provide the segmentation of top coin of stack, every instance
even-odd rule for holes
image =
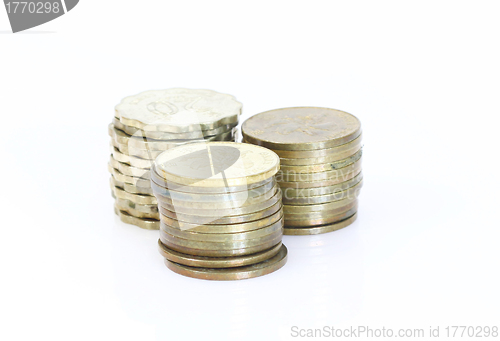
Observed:
[[[280,155],[281,169],[276,177],[282,191],[285,216],[285,234],[302,235],[330,232],[347,226],[356,219],[357,205],[357,197],[362,186],[361,157],[361,124],[355,116],[335,109],[308,107],[298,107],[273,110],[258,114],[245,121],[242,126],[243,142],[267,147]]]
[[[281,242],[283,231],[283,216],[281,191],[275,180],[275,175],[279,169],[279,157],[272,151],[258,146],[229,142],[209,142],[185,145],[166,151],[157,157],[151,170],[151,185],[158,202],[161,221],[159,247],[160,252],[165,258],[165,263],[171,270],[184,275],[197,278],[219,280],[234,280],[260,276],[277,270],[285,264],[287,253],[286,248]]]
[[[112,194],[115,199],[115,211],[120,217],[122,221],[149,229],[159,229],[159,216],[156,198],[152,194],[150,179],[151,175],[150,168],[154,159],[165,150],[188,143],[209,141],[234,141],[236,129],[242,106],[233,96],[209,90],[177,89],[147,91],[134,96],[126,97],[115,108],[115,115],[107,130],[111,138],[111,154],[109,166]]]

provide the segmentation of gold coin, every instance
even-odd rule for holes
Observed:
[[[363,179],[363,173],[361,172],[354,177],[348,181],[342,182],[332,186],[328,186],[311,188],[300,188],[284,187],[282,188],[283,196],[284,200],[295,198],[316,196],[333,194],[334,193],[345,190],[352,187],[358,183]]]
[[[345,172],[347,173],[345,177],[333,178],[328,180],[312,181],[297,181],[291,182],[279,181],[279,186],[283,189],[288,188],[299,189],[306,188],[310,188],[325,187],[338,185],[348,181],[355,178],[361,172],[361,168],[351,173]]]
[[[289,220],[287,215],[285,219],[285,223],[287,227],[307,227],[320,225],[331,224],[336,222],[341,221],[351,216],[357,212],[357,202],[352,208],[344,212],[332,215],[323,214],[321,217],[314,218],[310,218],[299,220]]]
[[[194,210],[191,208],[187,208],[180,206],[174,206],[165,204],[160,202],[159,206],[171,211],[182,214],[191,214],[196,213],[196,215],[206,217],[215,217],[217,218],[229,216],[236,216],[248,214],[257,212],[268,208],[272,206],[278,202],[281,202],[282,198],[281,190],[278,188],[277,192],[273,197],[266,201],[252,205],[245,206],[232,208],[213,210],[215,209],[198,209]]]
[[[126,223],[129,224],[135,225],[145,229],[154,230],[158,230],[159,228],[160,223],[159,221],[154,219],[140,218],[135,217],[124,211],[119,210],[115,206],[115,213],[119,216],[121,221]]]
[[[232,257],[204,257],[185,254],[170,249],[158,240],[160,254],[168,260],[172,262],[193,267],[212,268],[231,268],[249,265],[261,262],[273,257],[281,250],[282,243],[280,243],[268,250],[246,256]]]
[[[115,116],[119,118],[122,124],[148,131],[159,131],[175,133],[214,129],[225,125],[237,123],[241,112],[242,104],[236,100],[233,96],[203,89],[189,89],[175,88],[173,89],[148,91],[124,98],[115,108]]]
[[[140,158],[134,156],[130,156],[121,152],[118,148],[117,148],[113,146],[111,148],[111,152],[115,160],[129,165],[133,167],[145,169],[149,170],[153,162],[154,161]]]
[[[194,184],[199,187],[222,187],[239,186],[262,181],[272,177],[279,169],[279,158],[275,153],[268,149],[252,145],[232,142],[209,142],[186,144],[164,152],[154,161],[154,169],[164,179],[187,185]]]
[[[312,150],[329,148],[350,142],[361,134],[361,124],[355,116],[339,110],[314,107],[296,107],[272,110],[255,115],[246,120],[242,126],[242,133],[245,140],[257,145],[261,145],[274,150]]]
[[[337,207],[322,211],[300,212],[286,213],[285,218],[289,220],[300,220],[313,219],[329,217],[345,212],[357,206],[359,200],[355,199],[350,201],[345,201],[342,206]]]
[[[353,155],[351,155],[344,159],[333,162],[326,163],[320,164],[315,164],[299,166],[281,165],[280,168],[280,172],[285,174],[292,173],[296,173],[300,174],[305,173],[315,173],[335,170],[343,168],[357,161],[361,158],[362,154],[362,150],[361,149]]]
[[[264,244],[282,235],[282,229],[280,229],[267,235],[251,239],[214,242],[208,241],[197,241],[176,237],[168,233],[162,229],[160,229],[160,234],[162,241],[166,240],[172,244],[175,244],[182,247],[192,248],[202,250],[229,250],[242,249],[254,247]]]
[[[118,170],[123,174],[129,176],[136,177],[148,180],[150,179],[150,171],[144,169],[133,167],[124,163],[122,163],[114,159],[113,155],[110,155],[110,159],[109,164],[114,168]]]
[[[158,215],[158,206],[156,205],[148,205],[138,204],[129,200],[125,199],[115,198],[115,203],[120,207],[124,207],[133,209],[138,211],[141,212],[149,214],[154,214]]]
[[[135,194],[148,195],[153,196],[153,192],[151,188],[141,187],[136,186],[128,183],[121,182],[115,179],[114,180],[113,174],[110,179],[112,186],[117,187],[129,193]]]
[[[111,139],[110,143],[113,147],[118,149],[121,153],[131,156],[136,157],[147,160],[153,161],[157,156],[161,154],[164,150],[151,150],[136,148],[129,148],[129,146],[122,144],[118,143],[113,139]]]
[[[340,200],[347,198],[357,198],[362,187],[364,181],[360,181],[352,187],[341,191],[330,194],[325,194],[317,196],[311,196],[307,197],[303,196],[297,197],[288,197],[284,195],[283,196],[282,200],[284,204],[297,205],[311,205],[332,202]]]
[[[201,225],[183,222],[161,215],[160,218],[163,223],[173,228],[180,230],[205,234],[233,234],[252,231],[264,228],[274,224],[283,225],[283,212],[280,210],[273,214],[258,220],[233,224],[203,224]]]
[[[287,172],[279,171],[276,175],[276,179],[280,184],[280,186],[282,182],[303,182],[322,181],[326,181],[337,180],[338,183],[346,181],[353,178],[355,176],[361,171],[361,158],[359,160],[345,167],[329,171],[320,172],[314,173],[300,173],[291,171]]]
[[[279,186],[275,185],[272,189],[261,195],[254,197],[249,197],[238,200],[214,202],[200,201],[185,201],[174,198],[173,200],[167,197],[161,196],[155,193],[158,203],[162,206],[171,206],[176,208],[177,211],[178,207],[196,209],[216,209],[214,210],[225,209],[238,208],[255,205],[260,203],[265,202],[271,198],[278,192]]]
[[[130,207],[125,206],[121,206],[117,203],[115,201],[115,209],[121,211],[123,211],[134,217],[141,218],[146,218],[150,219],[159,220],[159,213],[147,213],[136,210]]]
[[[160,229],[161,229],[168,234],[175,237],[191,241],[206,242],[230,242],[243,241],[265,237],[282,230],[283,226],[282,219],[270,225],[258,228],[247,232],[229,233],[206,233],[194,232],[191,230],[184,230],[167,225],[163,221],[160,225]],[[218,226],[216,225],[203,225],[205,227]]]
[[[287,248],[282,244],[280,251],[274,256],[262,262],[251,265],[237,267],[233,268],[217,269],[210,269],[199,267],[191,267],[172,262],[166,259],[165,263],[168,268],[177,273],[186,276],[200,279],[211,280],[237,280],[253,278],[268,274],[278,270],[286,264],[287,256]]]
[[[239,201],[258,197],[272,190],[277,184],[273,177],[272,180],[261,186],[249,189],[245,191],[222,193],[190,193],[177,191],[158,186],[153,180],[151,186],[155,194],[166,201],[177,200],[201,202],[212,202],[235,201]]]
[[[322,211],[326,211],[340,207],[344,206],[349,203],[353,201],[357,200],[357,198],[346,198],[339,200],[326,203],[307,205],[283,205],[283,210],[285,214],[290,214],[306,213]]]
[[[291,228],[285,227],[284,232],[285,235],[312,235],[326,233],[335,231],[340,229],[346,227],[354,222],[357,218],[357,214],[355,214],[350,217],[342,221],[337,222],[332,224],[327,224],[322,226],[299,228],[301,227]]]
[[[114,168],[108,162],[108,169],[112,176],[117,180],[124,183],[128,183],[134,185],[138,187],[150,187],[150,180],[125,175],[118,170]]]
[[[279,201],[273,205],[266,209],[253,213],[241,215],[220,217],[221,218],[214,217],[200,216],[192,214],[187,214],[177,213],[166,209],[162,207],[159,208],[161,214],[168,218],[174,219],[188,223],[200,225],[204,224],[207,225],[217,225],[236,224],[249,222],[254,221],[268,217],[274,214],[282,209],[282,203]],[[232,232],[238,232],[237,230]]]
[[[329,163],[339,161],[348,157],[358,152],[363,148],[359,145],[352,149],[341,153],[325,156],[319,156],[307,158],[287,158],[280,156],[280,166],[304,166],[320,164]]]
[[[120,122],[118,118],[114,117],[112,122],[116,129],[118,129],[124,132],[129,135],[134,136],[144,137],[157,140],[179,140],[199,139],[203,140],[205,137],[209,137],[223,134],[231,131],[238,123],[234,123],[230,124],[221,126],[210,130],[197,130],[189,132],[181,133],[173,133],[154,131],[147,131],[125,125]]]
[[[153,205],[157,204],[157,200],[154,196],[146,195],[135,194],[129,193],[117,187],[113,186],[113,184],[111,184],[111,189],[113,192],[115,197],[118,198],[128,200],[134,202],[138,204],[149,205]]]

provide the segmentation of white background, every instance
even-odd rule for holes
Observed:
[[[2,213],[0,304],[1,320],[0,337],[4,340],[270,340],[291,339],[291,328],[342,327],[365,325],[375,328],[424,328],[440,326],[442,336],[447,325],[498,326],[499,322],[499,157],[500,26],[498,1],[226,1],[86,1],[59,19],[23,33],[11,34],[6,12],[0,8],[0,82]],[[290,252],[287,266],[270,275],[245,281],[215,282],[186,278],[167,270],[156,248],[158,233],[122,223],[114,214],[107,173],[109,153],[107,127],[120,98],[146,90],[172,87],[207,88],[235,95],[244,105],[243,120],[260,111],[289,106],[326,106],[348,111],[359,117],[363,125],[365,185],[360,196],[359,220],[346,229],[325,235],[283,238]]]

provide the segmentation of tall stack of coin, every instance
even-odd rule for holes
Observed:
[[[165,151],[157,157],[151,170],[151,183],[154,194],[157,198],[161,221],[159,247],[160,253],[164,256],[167,267],[180,274],[196,278],[218,280],[234,280],[261,276],[277,270],[285,264],[287,255],[286,247],[281,243],[283,231],[283,213],[281,192],[274,175],[279,171],[279,158],[273,151],[257,146],[231,142],[208,142],[185,145]]]
[[[111,138],[111,154],[109,166],[112,194],[115,199],[115,211],[124,222],[148,229],[159,229],[159,216],[157,201],[152,192],[150,178],[150,168],[154,159],[164,151],[188,143],[211,141],[235,141],[235,129],[243,105],[232,96],[209,90],[175,89],[142,92],[137,95],[124,98],[115,108],[115,115],[109,127],[109,134]]]
[[[355,220],[358,204],[357,197],[362,186],[361,157],[361,126],[359,120],[351,114],[334,109],[310,107],[298,107],[273,110],[258,114],[245,121],[242,126],[243,142],[267,147],[279,155],[282,169],[276,176],[282,191],[285,216],[285,225],[284,234],[297,235],[319,234],[334,231],[347,226]]]

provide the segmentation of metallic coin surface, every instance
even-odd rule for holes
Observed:
[[[284,232],[285,235],[312,235],[326,233],[335,231],[343,228],[348,226],[354,222],[357,218],[357,214],[354,215],[342,221],[336,222],[337,223],[327,224],[322,226],[312,227],[285,227]]]
[[[316,164],[297,166],[284,165],[280,165],[280,172],[285,174],[290,173],[313,173],[329,171],[340,169],[345,167],[355,162],[361,158],[362,154],[361,148],[359,151],[352,155],[344,159],[333,162],[326,163],[320,164]]]
[[[356,176],[349,180],[337,184],[332,186],[328,186],[309,188],[303,188],[283,187],[282,189],[284,202],[289,199],[299,198],[304,197],[309,197],[323,195],[327,195],[342,191],[354,186],[358,183],[363,179],[363,173],[361,172],[356,175]]]
[[[146,91],[136,95],[124,98],[115,108],[115,116],[119,118],[122,124],[149,131],[160,131],[176,133],[214,129],[224,125],[237,123],[243,105],[232,96],[209,90],[175,88],[175,89]]]
[[[310,212],[327,211],[333,209],[344,206],[349,203],[358,199],[354,197],[355,198],[345,198],[341,200],[318,204],[306,205],[295,205],[283,204],[283,210],[285,214],[312,213]]]
[[[246,120],[242,126],[242,133],[245,140],[254,144],[261,145],[272,149],[283,150],[310,150],[330,148],[352,141],[361,134],[361,124],[355,116],[339,110],[314,107],[297,107],[272,110],[255,115]]]
[[[129,193],[119,188],[112,185],[111,184],[111,188],[113,192],[115,197],[118,198],[128,200],[134,202],[138,204],[149,205],[153,205],[157,204],[157,200],[154,196],[146,195],[135,194]]]
[[[145,218],[150,219],[159,220],[159,214],[157,213],[147,213],[136,210],[130,207],[125,206],[121,206],[117,203],[115,201],[115,209],[121,211],[123,211],[134,217],[141,218]]]
[[[325,194],[316,196],[312,196],[306,197],[307,196],[291,197],[283,195],[283,203],[288,205],[311,205],[332,202],[348,198],[357,198],[363,185],[363,181],[361,181],[356,184],[348,189],[330,194]]]
[[[112,167],[111,164],[108,164],[108,170],[115,179],[121,182],[130,184],[134,185],[138,187],[150,187],[150,180],[136,177],[130,176],[125,175],[118,170]]]
[[[135,225],[145,229],[155,230],[159,230],[160,225],[159,221],[154,219],[140,218],[135,217],[124,211],[119,210],[115,206],[115,212],[119,217],[121,221],[126,223],[129,224]]]
[[[145,169],[149,170],[153,162],[152,160],[144,159],[137,157],[128,155],[123,153],[117,148],[113,146],[112,145],[111,152],[112,154],[114,159],[119,162],[127,164],[133,167]]]
[[[162,140],[166,140],[199,139],[203,140],[205,137],[214,136],[226,133],[231,131],[237,124],[237,123],[230,124],[221,126],[217,128],[209,130],[198,130],[189,132],[179,133],[172,133],[157,131],[151,131],[143,130],[125,125],[120,122],[118,118],[114,117],[112,122],[115,128],[120,130],[131,136],[144,137],[149,139]]]
[[[281,234],[274,239],[270,241],[260,245],[252,247],[245,248],[229,249],[213,249],[215,250],[198,249],[181,246],[175,243],[171,243],[168,239],[167,241],[163,236],[165,234],[160,231],[160,238],[161,242],[171,249],[175,250],[179,252],[194,255],[200,256],[215,257],[232,257],[239,256],[248,255],[260,252],[267,250],[277,244],[281,242],[282,235]]]
[[[149,214],[159,214],[158,211],[158,206],[156,205],[148,205],[138,204],[129,200],[117,198],[115,198],[115,204],[119,206],[120,207],[127,207],[138,211],[141,212]]]
[[[214,217],[218,218],[222,217],[243,215],[257,212],[266,209],[270,207],[278,202],[281,202],[282,198],[281,190],[278,189],[276,193],[273,197],[266,201],[252,205],[223,209],[198,209],[186,208],[178,205],[174,206],[159,202],[159,206],[171,211],[178,213],[185,214],[195,214],[199,216],[208,217]]]
[[[261,262],[273,257],[279,252],[282,246],[282,242],[269,249],[261,252],[245,256],[233,257],[207,257],[197,256],[180,253],[171,249],[166,246],[159,240],[158,242],[160,254],[168,260],[172,262],[193,267],[212,268],[231,268],[249,265]]]
[[[355,169],[351,172],[345,171],[343,176],[339,173],[337,178],[332,178],[327,180],[309,181],[295,181],[291,182],[279,181],[279,185],[282,189],[285,188],[292,188],[296,189],[309,188],[313,188],[330,186],[334,186],[348,181],[355,178],[361,172],[361,168]]]
[[[117,180],[112,176],[111,175],[110,181],[112,185],[112,186],[117,187],[129,193],[134,194],[146,195],[153,196],[153,192],[151,188],[141,187],[136,186],[128,183],[121,182]]]
[[[355,162],[345,167],[333,170],[313,173],[304,173],[289,171],[288,172],[280,171],[276,174],[276,178],[279,183],[284,182],[303,182],[322,181],[326,181],[330,180],[337,179],[339,183],[351,179],[361,171],[361,164],[362,160],[360,159]]]
[[[286,264],[287,256],[287,248],[282,244],[280,251],[274,256],[262,262],[251,265],[232,268],[218,269],[209,269],[201,267],[190,267],[166,260],[165,263],[168,268],[177,273],[182,275],[195,278],[209,280],[237,280],[253,278],[268,274],[278,270]]]
[[[297,227],[314,226],[321,225],[330,224],[341,221],[351,216],[357,212],[357,203],[352,208],[346,211],[333,215],[329,215],[323,214],[323,216],[315,218],[311,218],[299,220],[293,219],[295,220],[289,220],[287,216],[285,219],[285,223],[287,227]]]
[[[161,214],[168,218],[177,220],[188,223],[199,225],[222,225],[246,223],[269,217],[279,211],[282,211],[282,203],[279,201],[273,205],[266,209],[253,213],[234,216],[212,217],[194,215],[197,213],[190,214],[186,214],[170,211],[162,207],[159,208]],[[203,231],[205,233],[220,233],[218,232],[213,232],[213,229],[208,229],[209,232]],[[233,232],[240,232],[238,231],[230,231]],[[228,230],[226,227],[224,231]]]
[[[282,225],[283,212],[281,210],[273,214],[264,218],[255,221],[238,223],[236,224],[193,224],[180,221],[161,215],[160,218],[163,223],[173,228],[180,230],[206,234],[233,234],[252,231],[267,227],[276,223],[280,223],[277,225]]]
[[[191,230],[184,230],[167,225],[162,222],[160,226],[160,229],[172,236],[183,239],[202,242],[227,242],[242,241],[264,237],[283,230],[283,223],[281,220],[276,223],[246,232],[230,233],[206,233],[194,232]],[[218,225],[205,225],[207,227],[216,226]]]
[[[182,145],[174,149],[167,150],[157,157],[154,164],[155,171],[163,178],[182,184],[195,184],[199,187],[220,187],[239,186],[262,181],[271,177],[279,170],[279,158],[274,152],[262,147],[246,144],[230,142],[207,142]]]
[[[125,174],[123,175],[130,176],[140,178],[148,180],[150,179],[150,170],[148,170],[140,168],[133,167],[124,163],[122,163],[114,159],[113,155],[110,155],[110,159],[109,164],[114,168],[120,171],[120,173]]]
[[[331,208],[327,210],[321,211],[304,212],[290,213],[291,212],[286,213],[286,218],[289,220],[301,220],[312,219],[325,218],[339,214],[347,211],[357,206],[358,202],[356,199],[351,201],[345,201],[343,205],[335,208]]]
[[[121,153],[135,157],[142,158],[140,159],[150,160],[152,164],[152,162],[157,156],[161,154],[164,150],[151,150],[135,148],[130,148],[126,145],[118,143],[112,139],[111,138],[110,144],[114,147],[118,149]]]

